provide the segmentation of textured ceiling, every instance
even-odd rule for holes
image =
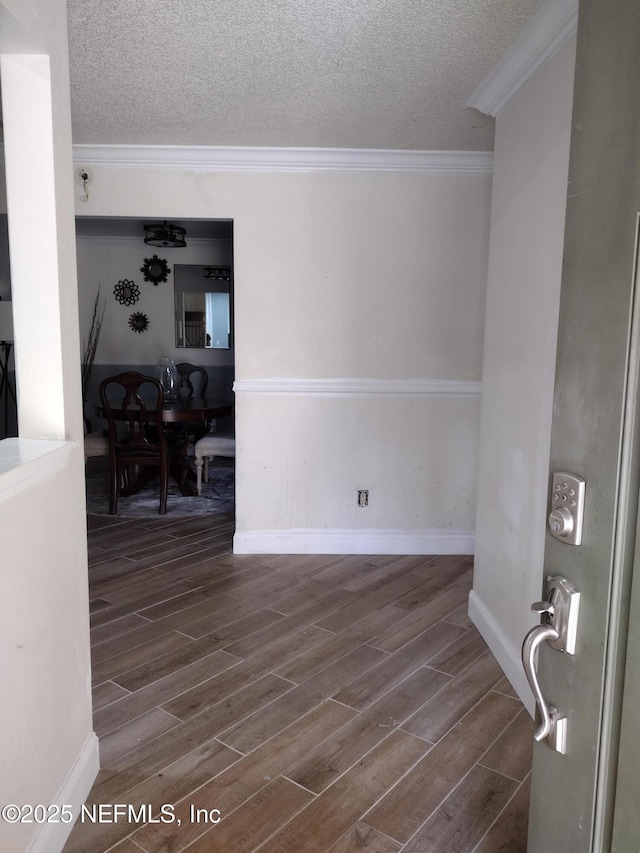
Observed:
[[[490,150],[493,146],[493,122],[464,103],[525,26],[541,0],[169,0],[68,0],[73,130],[75,143],[367,148],[423,150]]]

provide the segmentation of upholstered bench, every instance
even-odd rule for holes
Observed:
[[[235,438],[222,436],[212,433],[204,436],[195,443],[195,459],[197,482],[197,493],[201,495],[203,466],[204,464],[204,481],[208,483],[208,461],[216,456],[235,458]]]

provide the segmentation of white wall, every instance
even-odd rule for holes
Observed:
[[[490,247],[485,328],[474,587],[470,600],[471,616],[524,701],[531,707],[531,696],[520,665],[520,648],[526,631],[536,622],[528,606],[541,598],[544,542],[546,525],[550,439],[568,168],[575,48],[573,37],[522,86],[498,115],[496,125]]]
[[[229,174],[182,169],[116,168],[92,165],[90,200],[77,209],[82,215],[222,218],[234,220],[237,483],[237,550],[390,550],[426,552],[473,549],[479,386],[468,387],[480,379],[491,177],[487,174],[313,173]],[[370,507],[356,508],[357,488],[370,489]],[[447,396],[434,392],[432,380],[445,381]],[[331,379],[331,399],[319,393]],[[371,386],[356,385],[348,380],[370,380]]]
[[[20,438],[0,442],[0,538],[3,556],[0,601],[0,646],[2,658],[2,699],[0,803],[79,804],[87,794],[98,768],[97,740],[92,730],[91,709],[86,533],[73,205],[71,190],[73,184],[65,2],[61,0],[0,0],[0,44],[5,154],[17,377],[19,388]],[[16,853],[61,850],[69,824],[0,823],[0,849]],[[38,234],[37,252],[33,244],[33,232]]]
[[[88,793],[98,769],[98,743],[92,727],[84,500],[78,498],[77,483],[83,481],[83,464],[71,443],[9,438],[0,443],[0,533],[3,571],[0,580],[0,666],[3,680],[0,746],[2,769],[0,776],[0,802],[20,804],[74,805],[74,816]],[[27,850],[48,853],[59,851],[70,828],[69,824],[4,823],[0,821],[0,849],[20,853]],[[17,465],[15,455],[22,455]]]

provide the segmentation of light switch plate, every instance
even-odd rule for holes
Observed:
[[[551,511],[549,517],[549,529],[552,535],[567,544],[580,545],[582,541],[584,506],[586,488],[584,479],[577,475],[566,472],[554,472],[553,477],[551,499]]]

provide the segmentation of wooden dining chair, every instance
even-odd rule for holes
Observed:
[[[121,479],[124,485],[124,494],[138,491],[152,479],[148,474],[148,468],[158,468],[160,476],[160,514],[166,514],[170,461],[180,453],[179,443],[168,437],[162,426],[162,414],[164,395],[161,383],[155,378],[136,372],[125,372],[105,379],[100,385],[99,392],[103,410],[108,423],[110,490],[110,514],[115,515],[117,511],[119,484]],[[135,485],[129,484],[129,469],[135,467],[147,469],[147,476],[140,474]]]
[[[183,362],[176,365],[180,378],[178,393],[187,397],[206,397],[208,381],[208,373],[204,367],[185,362]],[[195,378],[196,385],[193,384]]]
[[[184,397],[206,397],[208,382],[208,373],[204,367],[185,362],[176,365],[180,378],[178,393]],[[196,425],[191,425],[186,428],[182,428],[182,434],[186,436],[190,446],[209,432],[211,425],[209,421]]]

